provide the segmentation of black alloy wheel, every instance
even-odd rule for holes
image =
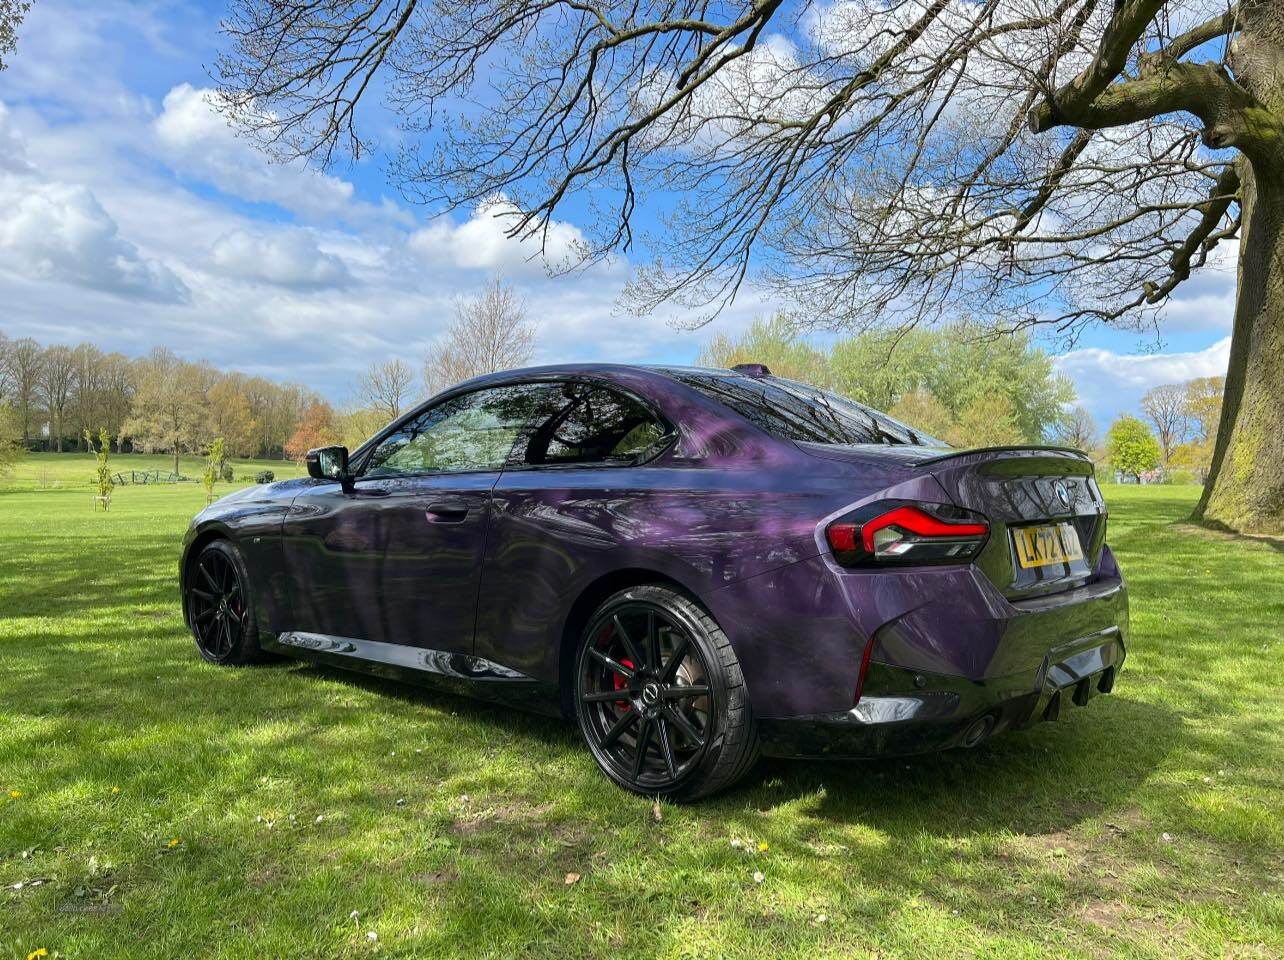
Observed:
[[[206,660],[220,664],[244,664],[256,659],[258,654],[257,633],[241,564],[234,547],[225,541],[215,541],[204,548],[198,556],[190,574],[188,585],[188,620],[199,651]]]
[[[756,759],[752,730],[735,730],[736,736],[719,736],[731,724],[742,726],[747,714],[742,681],[729,645],[708,614],[685,597],[661,587],[649,586],[622,592],[602,606],[585,632],[577,662],[575,697],[579,723],[597,763],[617,784],[647,795],[697,796],[728,785],[753,762],[726,748],[747,745]]]

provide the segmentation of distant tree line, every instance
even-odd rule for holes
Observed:
[[[230,455],[238,457],[281,458],[307,407],[324,401],[308,387],[218,370],[208,363],[185,361],[169,349],[159,348],[136,360],[89,344],[44,346],[30,338],[12,340],[0,333],[0,418],[6,426],[7,438],[23,449],[57,451],[85,449],[85,430],[96,436],[105,429],[116,451],[168,452],[176,457],[204,452],[216,437],[223,437]]]
[[[1217,376],[1196,378],[1180,383],[1159,385],[1148,391],[1141,400],[1141,417],[1125,415],[1114,421],[1107,435],[1105,457],[1116,471],[1139,482],[1148,479],[1185,479],[1205,483],[1209,477],[1221,416],[1226,377]]]

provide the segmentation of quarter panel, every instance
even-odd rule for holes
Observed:
[[[476,653],[548,682],[557,681],[563,631],[572,605],[586,587],[603,576],[625,569],[649,569],[676,581],[702,601],[722,587],[817,556],[816,523],[839,506],[859,497],[859,488],[885,480],[878,471],[862,482],[849,467],[827,468],[808,458],[807,470],[694,465],[671,456],[651,466],[506,471],[493,491],[494,507],[479,598]],[[739,654],[742,643],[728,630]]]

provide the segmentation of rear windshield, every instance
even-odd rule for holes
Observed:
[[[777,377],[752,377],[694,370],[667,369],[666,374],[733,410],[766,432],[781,439],[826,444],[900,444],[946,447],[945,443],[856,402],[813,386]]]

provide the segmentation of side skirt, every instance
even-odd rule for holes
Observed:
[[[498,663],[476,656],[375,641],[298,631],[264,635],[260,642],[264,649],[283,655],[442,690],[464,696],[499,702],[546,715],[561,716],[559,693],[556,685],[541,681]]]

